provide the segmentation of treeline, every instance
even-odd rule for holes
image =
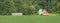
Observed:
[[[11,13],[23,13],[25,15],[29,15],[36,14],[38,12],[39,8],[45,9],[50,13],[60,13],[60,0],[0,0],[0,15],[11,15]]]

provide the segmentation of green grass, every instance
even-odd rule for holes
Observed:
[[[0,23],[60,23],[60,16],[0,16]]]

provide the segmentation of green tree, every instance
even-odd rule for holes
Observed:
[[[15,5],[14,0],[10,0],[9,4],[10,8],[9,6],[9,12],[10,14],[14,12],[17,12],[16,9]]]

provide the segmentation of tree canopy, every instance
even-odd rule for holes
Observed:
[[[39,8],[45,9],[50,13],[60,13],[60,0],[0,0],[0,15],[12,15],[10,14],[15,12],[19,13],[23,13],[25,15],[29,15],[34,14],[38,12]]]

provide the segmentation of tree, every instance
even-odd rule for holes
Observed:
[[[10,0],[9,5],[10,6],[9,11],[10,14],[14,12],[17,12],[16,9],[15,5],[14,0]]]

